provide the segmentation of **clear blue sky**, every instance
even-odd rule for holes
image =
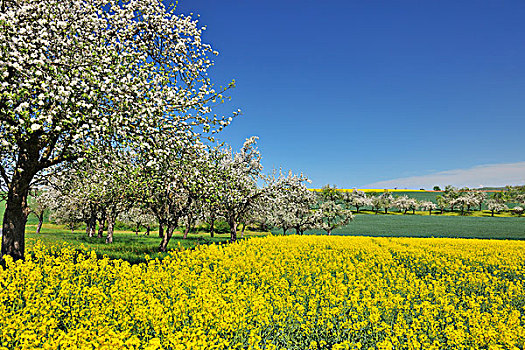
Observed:
[[[200,22],[208,27],[204,39],[220,52],[211,75],[216,82],[226,84],[233,78],[238,82],[226,110],[242,109],[243,114],[220,135],[221,139],[238,148],[248,136],[257,135],[266,171],[276,167],[302,171],[312,179],[312,188],[329,183],[345,188],[360,187],[386,180],[430,175],[447,170],[468,169],[482,165],[521,164],[516,176],[525,175],[525,1],[356,1],[334,0],[317,1],[301,0],[180,0],[178,12],[201,14]],[[463,179],[472,186],[496,184],[484,179]]]

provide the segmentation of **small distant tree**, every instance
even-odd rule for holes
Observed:
[[[146,233],[148,236],[152,226],[156,224],[156,220],[154,215],[150,211],[146,209],[135,207],[129,209],[122,212],[118,215],[118,220],[133,227],[133,228],[137,236],[142,226],[146,229]]]
[[[288,185],[277,189],[267,202],[269,207],[271,207],[269,214],[271,224],[282,229],[284,235],[289,230],[295,228],[297,234],[304,232],[307,228],[308,219],[316,202],[314,193],[308,189],[305,184],[308,180],[302,176],[297,176],[289,172],[287,181]],[[311,219],[311,224],[315,223]]]
[[[311,204],[302,206],[295,212],[294,225],[295,233],[298,234],[303,235],[306,230],[318,228],[320,226],[321,216],[319,211],[312,209],[313,204],[316,201],[314,195],[307,197],[306,201]]]
[[[230,227],[230,241],[234,243],[237,239],[237,229],[239,224],[247,221],[251,211],[256,207],[258,202],[262,201],[266,201],[268,197],[274,197],[281,189],[288,188],[290,179],[285,176],[266,175],[262,173],[261,155],[256,146],[258,138],[256,137],[248,138],[239,152],[234,152],[229,147],[224,150],[224,157],[222,157],[218,171],[222,180],[217,185],[219,186],[217,192],[219,202],[224,216]]]
[[[421,209],[429,212],[429,215],[432,215],[432,210],[435,210],[437,207],[438,206],[434,203],[430,201],[422,201],[420,204]]]
[[[461,206],[461,213],[463,216],[465,207],[466,207],[468,213],[469,212],[470,212],[471,207],[476,206],[479,204],[479,198],[476,194],[472,192],[467,188],[463,188],[460,192],[461,193],[460,195],[455,201],[456,204]]]
[[[373,194],[371,200],[371,204],[373,208],[376,215],[377,215],[379,210],[381,209],[383,202],[382,203],[382,198],[377,194]]]
[[[443,196],[439,195],[435,197],[437,198],[436,199],[437,205],[439,207],[441,215],[442,214],[443,214],[445,208],[448,207],[449,204],[447,199]]]
[[[241,235],[241,239],[243,238],[247,228],[250,228],[250,226],[257,227],[265,231],[269,230],[272,225],[273,206],[272,204],[273,194],[269,194],[269,195],[261,197],[260,199],[254,202],[250,211],[244,218],[242,224]]]
[[[487,206],[490,211],[491,211],[491,215],[493,218],[495,212],[499,213],[500,212],[508,209],[508,207],[506,205],[496,198],[492,198],[487,201]]]
[[[516,207],[512,208],[513,213],[518,215],[521,216],[523,214],[524,210],[524,208],[520,206],[514,206]]]
[[[182,217],[181,216],[181,221],[184,223],[185,227],[183,234],[183,239],[187,239],[189,233],[194,230],[198,220],[203,215],[202,204],[200,198],[193,198],[189,203],[189,205],[184,208],[184,213]]]
[[[207,179],[203,193],[202,200],[202,218],[210,226],[210,235],[213,239],[215,235],[215,223],[219,220],[224,220],[223,211],[221,204],[221,195],[220,190],[222,181],[225,180],[221,177],[222,171],[222,159],[226,156],[221,148],[222,145],[217,145],[214,147],[210,148],[208,152],[204,155],[207,159],[206,162],[207,168],[206,175]]]
[[[335,228],[343,226],[347,224],[354,219],[351,211],[344,208],[339,204],[332,200],[327,200],[322,202],[319,209],[320,221],[320,227],[327,232],[328,235],[331,235],[331,233]]]
[[[441,188],[438,186],[434,186],[433,189],[435,191],[441,191]]]
[[[67,195],[63,195],[58,192],[53,191],[52,195],[58,200],[53,201],[54,205],[50,209],[50,221],[55,222],[59,224],[63,224],[73,232],[81,223],[85,221],[81,204],[77,200],[76,196]]]
[[[404,211],[404,214],[406,214],[408,210],[413,210],[413,214],[418,204],[416,199],[404,195],[394,198],[391,205],[394,207],[398,208],[400,211]]]
[[[57,222],[71,226],[70,223],[74,223],[73,227],[82,222],[86,223],[86,230],[89,236],[90,230],[90,219],[93,215],[93,208],[96,204],[96,200],[92,195],[95,191],[91,191],[93,184],[93,179],[86,180],[76,169],[66,169],[49,180],[49,190],[47,195],[50,200],[49,210],[51,219]]]
[[[519,186],[518,188],[517,186],[517,191],[515,195],[515,200],[523,205],[525,205],[525,186]]]
[[[525,206],[525,186],[506,186],[506,188],[504,192],[503,191],[505,200],[509,202],[520,203],[520,204]]]
[[[343,198],[342,192],[339,191],[335,185],[332,187],[328,184],[324,186],[323,186],[320,192],[318,192],[318,195],[321,201],[322,202],[326,202],[331,201],[341,205]]]
[[[136,177],[134,171],[134,164],[137,155],[128,149],[121,149],[116,147],[95,155],[80,166],[78,172],[80,177],[87,185],[89,195],[95,200],[98,205],[106,215],[107,228],[106,243],[111,245],[114,240],[114,233],[116,221],[119,214],[133,207],[134,203],[132,196],[133,189],[136,184]],[[92,213],[97,211],[96,207],[90,208],[91,214],[88,220],[91,221],[92,230],[94,234],[96,216]],[[97,169],[94,165],[98,165]]]
[[[48,187],[44,187],[34,191],[31,199],[29,203],[30,214],[32,214],[36,216],[38,220],[37,228],[36,229],[36,234],[39,234],[43,225],[44,217],[45,212],[53,205],[52,200],[54,199],[50,195]]]
[[[197,141],[184,136],[174,137],[165,134],[164,136],[158,136],[149,149],[145,150],[138,155],[133,168],[133,195],[141,207],[148,208],[155,216],[159,224],[159,237],[161,241],[158,248],[161,253],[167,251],[167,246],[182,219],[188,215],[196,202],[201,203],[208,178],[206,169],[207,163],[205,147]]]
[[[479,211],[482,211],[482,206],[485,201],[487,196],[486,192],[484,192],[480,190],[473,190],[472,193],[473,198],[472,201],[473,202],[472,204],[477,206],[479,207]]]
[[[218,192],[220,205],[223,210],[223,214],[230,227],[230,241],[234,243],[237,239],[237,232],[238,224],[244,220],[254,202],[266,194],[266,189],[258,187],[257,182],[263,180],[261,160],[261,156],[256,146],[258,137],[252,137],[246,140],[239,152],[233,152],[231,148],[226,149],[219,168],[220,176],[222,180],[218,184]]]
[[[415,214],[415,210],[420,206],[420,202],[416,199],[415,198],[411,198],[409,202],[409,209],[412,210],[412,214],[414,215]]]
[[[295,233],[302,235],[306,230],[318,228],[321,221],[321,217],[320,213],[316,208],[318,202],[317,195],[312,191],[306,190],[308,189],[298,187],[296,206],[292,209],[293,211],[292,228],[295,229]]]
[[[369,206],[373,205],[371,199],[367,197],[366,193],[363,191],[359,191],[355,189],[351,192],[344,192],[342,198],[343,202],[346,203],[347,208],[348,210],[350,206],[352,206],[356,208],[356,212],[359,213],[359,209],[363,207]]]
[[[458,189],[454,187],[453,186],[447,185],[444,190],[443,197],[446,201],[451,211],[454,211],[454,207],[458,204],[457,200],[460,195],[460,193]]]
[[[379,207],[384,209],[384,213],[386,214],[388,213],[388,209],[391,207],[394,200],[394,199],[391,193],[387,191],[388,192],[384,192],[380,195],[378,197],[379,203],[378,201]]]

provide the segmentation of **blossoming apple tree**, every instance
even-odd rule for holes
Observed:
[[[167,9],[160,1],[152,0],[5,0],[1,2],[0,23],[0,168],[1,187],[7,192],[6,208],[3,221],[2,254],[18,259],[24,256],[24,232],[29,210],[27,206],[28,192],[37,175],[43,175],[54,167],[88,156],[94,147],[111,147],[122,143],[138,144],[159,134],[172,133],[184,126],[191,126],[188,132],[195,132],[198,125],[206,132],[217,131],[229,123],[229,119],[212,116],[210,104],[221,100],[224,89],[215,89],[206,72],[212,65],[213,48],[202,41],[202,30],[193,17],[175,14],[174,8]]]
[[[356,208],[356,212],[359,213],[359,209],[363,207],[371,206],[372,202],[371,198],[367,197],[365,192],[355,189],[351,192],[346,192],[342,193],[343,200],[347,206],[347,210],[350,206],[352,206]]]
[[[430,201],[421,201],[419,204],[422,210],[428,211],[430,216],[431,214],[432,216],[432,210],[435,210],[438,206],[434,203]]]
[[[320,204],[318,209],[319,221],[318,227],[326,231],[329,236],[335,228],[344,226],[354,219],[351,210],[346,209],[340,204],[343,200],[343,196],[340,191],[337,190],[336,186],[332,187],[329,185],[325,185],[318,194]]]
[[[297,234],[301,233],[319,223],[319,218],[315,214],[314,208],[316,203],[316,198],[314,193],[307,188],[305,183],[310,181],[301,174],[299,175],[294,174],[290,171],[286,176],[280,172],[276,182],[279,181],[287,185],[275,190],[268,202],[267,208],[269,209],[266,214],[269,218],[269,223],[274,226],[282,229],[284,234],[291,229],[295,229]]]

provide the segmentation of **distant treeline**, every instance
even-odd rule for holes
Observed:
[[[461,188],[447,186],[442,190],[436,186],[433,191],[388,189],[382,190],[334,189],[340,194],[338,202],[347,208],[358,212],[363,209],[371,209],[376,212],[383,211],[387,214],[389,210],[402,210],[405,214],[409,211],[424,210],[432,214],[432,211],[438,210],[441,214],[445,212],[458,212],[462,214],[475,210],[490,210],[492,216],[496,213],[510,211],[518,215],[522,215],[525,205],[525,186],[507,186],[503,188],[485,188],[481,189]],[[324,189],[315,189],[314,192],[322,192]]]

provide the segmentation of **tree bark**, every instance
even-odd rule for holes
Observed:
[[[283,227],[283,235],[286,235],[287,229],[288,228]]]
[[[116,217],[116,211],[117,210],[113,209],[108,213],[107,219],[108,225],[106,241],[106,244],[110,244],[113,243],[114,223],[115,225]]]
[[[429,215],[432,215],[432,210],[429,210]]]
[[[187,239],[189,233],[193,227],[195,222],[195,220],[192,216],[191,218],[189,218],[184,232],[183,239]]]
[[[9,255],[15,260],[23,259],[25,248],[25,226],[27,222],[27,218],[29,211],[27,204],[27,198],[29,191],[29,187],[32,177],[19,175],[18,170],[13,177],[9,185],[8,195],[3,219],[2,232],[2,239],[1,256]]]
[[[230,228],[230,242],[232,243],[236,241],[237,239],[237,222],[235,221],[231,221],[229,222]]]
[[[38,217],[38,223],[36,231],[36,234],[39,234],[41,230],[43,224],[43,220],[44,212],[42,211]]]
[[[158,249],[160,253],[161,252],[166,252],[167,250],[167,246],[169,242],[172,237],[173,233],[175,229],[175,225],[170,225],[167,230],[163,231],[164,232],[163,237]]]
[[[330,237],[331,234],[331,231],[333,230],[329,229],[328,228],[327,233]]]
[[[215,231],[214,230],[214,225],[215,219],[211,219],[210,230],[210,235],[212,239],[214,236]]]
[[[146,226],[146,230],[145,235],[149,236],[150,234],[151,228],[149,224]]]
[[[90,234],[89,232],[89,237],[94,237],[96,232],[96,217],[91,226]]]
[[[96,211],[91,211],[91,212],[89,220],[87,222],[86,229],[86,233],[88,237],[94,237],[96,228]]]
[[[106,219],[104,215],[99,221],[98,235],[96,236],[99,238],[103,238],[103,233],[106,221]]]
[[[159,222],[159,238],[164,238],[164,226],[162,222],[160,220]]]
[[[190,231],[191,226],[188,224],[185,228],[185,230],[183,235],[183,239],[187,239],[189,231]]]
[[[355,208],[356,206],[356,212],[359,213],[359,209],[360,207],[356,205]]]
[[[27,218],[30,210],[27,205],[27,199],[29,192],[30,185],[34,177],[39,170],[40,149],[39,134],[35,132],[26,143],[19,144],[19,151],[17,163],[11,180],[8,185],[8,193],[2,226],[2,242],[0,259],[6,255],[10,255],[15,260],[23,259],[25,250],[25,227],[27,222]]]
[[[491,215],[493,218],[494,214],[494,210],[491,211]]]
[[[110,244],[113,243],[113,239],[114,223],[112,219],[108,218],[108,226],[106,240],[106,244]]]

